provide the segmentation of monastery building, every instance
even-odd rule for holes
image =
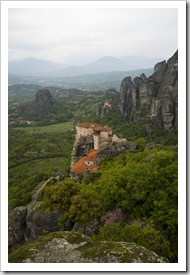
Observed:
[[[102,127],[95,123],[79,123],[81,124],[77,124],[76,129],[77,132],[76,137],[77,141],[80,137],[84,136],[93,135],[94,143],[94,149],[99,150],[100,150],[102,146],[106,145],[109,139],[112,135],[112,128],[111,128],[107,126]]]

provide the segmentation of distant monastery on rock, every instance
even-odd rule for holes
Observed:
[[[88,122],[84,123],[78,123],[76,126],[76,135],[71,158],[71,175],[78,174],[76,175],[82,174],[87,170],[91,172],[98,169],[100,160],[98,157],[99,153],[109,144],[115,141],[120,141],[118,142],[126,141],[126,139],[121,139],[112,133],[112,128],[107,126],[102,127],[95,123],[91,123]],[[78,161],[76,163],[76,157],[80,157],[78,152],[81,147],[86,149],[88,146],[88,148]]]

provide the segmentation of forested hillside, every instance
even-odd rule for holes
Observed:
[[[101,240],[105,240],[134,242],[156,252],[158,255],[166,257],[170,262],[177,262],[177,236],[178,232],[177,227],[178,213],[178,183],[177,166],[178,154],[169,147],[161,147],[150,150],[143,150],[137,153],[132,153],[128,152],[114,159],[106,159],[102,162],[101,167],[98,171],[85,177],[81,184],[78,183],[68,178],[52,181],[38,194],[38,200],[41,204],[37,211],[43,210],[48,213],[58,211],[60,214],[58,221],[58,225],[61,229],[69,222],[72,224],[79,222],[81,225],[82,232],[85,233],[85,229],[92,219],[99,219],[103,217],[103,226],[100,227],[100,232],[92,237],[96,241]],[[22,184],[23,191],[28,186],[32,187],[32,179],[35,184],[43,180],[48,175],[38,174],[38,180],[35,174],[40,172],[32,169],[34,166],[30,164],[29,171],[33,170],[34,175]],[[10,186],[10,194],[17,191],[14,186]],[[47,166],[46,161],[42,164]],[[28,177],[27,173],[22,176]],[[43,167],[39,167],[43,172]]]

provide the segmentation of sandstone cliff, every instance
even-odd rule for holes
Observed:
[[[143,123],[147,122],[147,121],[155,123],[155,122],[162,126],[166,131],[173,127],[177,128],[178,120],[178,50],[167,62],[163,61],[155,65],[154,69],[154,73],[148,78],[143,74],[139,77],[134,78],[133,80],[129,77],[124,78],[121,84],[120,89],[120,111],[122,112],[123,118],[126,122],[130,123],[134,121],[139,121]]]

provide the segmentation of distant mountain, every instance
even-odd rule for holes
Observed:
[[[31,58],[29,58],[19,61],[9,62],[9,74],[20,76],[18,75],[31,75],[42,76],[57,77],[72,76],[88,74],[93,74],[107,72],[129,71],[138,69],[142,69],[153,68],[155,63],[161,61],[161,59],[155,58],[151,58],[132,56],[126,56],[122,58],[117,58],[110,56],[104,56],[91,63],[80,66],[74,66],[76,65],[69,66],[65,64],[56,63],[48,61]]]
[[[86,65],[89,68],[93,70],[98,70],[99,72],[103,72],[118,71],[131,70],[131,68],[129,64],[123,60],[110,56],[105,56],[101,58],[90,64]]]
[[[57,63],[49,61],[33,58],[27,58],[22,60],[9,62],[8,66],[9,74],[18,75],[32,75],[41,74],[49,72],[56,70],[62,69],[68,66],[62,63]]]
[[[135,67],[129,64],[125,61],[111,56],[105,56],[91,63],[85,65],[79,66],[70,66],[62,70],[54,72],[53,73],[52,71],[53,75],[60,76],[70,76],[88,74],[94,74],[106,72],[121,71],[125,71],[137,69]]]

